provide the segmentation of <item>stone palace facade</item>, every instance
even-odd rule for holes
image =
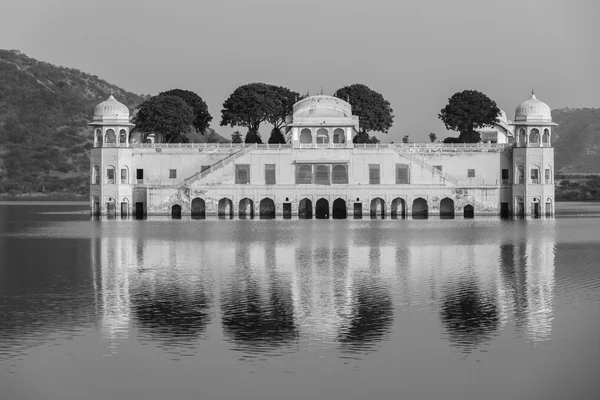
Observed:
[[[253,144],[155,143],[152,136],[142,144],[140,132],[133,131],[128,108],[111,96],[95,108],[92,123],[94,143],[91,153],[90,205],[93,215],[155,215],[203,217],[216,215],[228,217],[259,217],[340,218],[370,216],[417,217],[436,215],[443,217],[470,217],[482,215],[554,216],[554,150],[552,146],[552,123],[550,108],[533,95],[516,108],[514,121],[510,122],[503,111],[495,125],[482,129],[482,143],[472,144],[418,143],[354,144],[352,140],[359,130],[359,118],[353,115],[349,103],[336,97],[319,95],[300,100],[293,107],[293,114],[287,120],[286,130],[292,134],[287,144]]]

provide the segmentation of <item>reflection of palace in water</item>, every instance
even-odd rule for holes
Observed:
[[[211,322],[220,322],[224,339],[243,351],[261,352],[304,345],[315,346],[336,346],[345,351],[366,349],[385,339],[391,330],[395,307],[438,315],[445,337],[455,346],[471,349],[488,342],[514,320],[515,331],[536,342],[549,339],[552,327],[554,284],[554,255],[555,235],[553,221],[548,221],[543,232],[520,232],[518,236],[496,238],[499,244],[477,243],[475,232],[470,244],[431,244],[413,236],[403,239],[387,240],[378,236],[385,233],[348,227],[333,234],[332,225],[305,224],[288,240],[275,230],[257,235],[251,222],[239,225],[227,252],[221,239],[212,241],[174,240],[169,237],[104,237],[91,241],[97,303],[101,310],[103,334],[113,346],[128,338],[132,325],[141,337],[164,344],[179,345],[200,339]],[[540,228],[523,223],[524,230]]]

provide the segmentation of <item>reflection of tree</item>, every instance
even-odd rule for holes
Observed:
[[[211,300],[202,287],[197,287],[192,291],[180,288],[174,285],[166,285],[156,289],[145,287],[131,296],[132,309],[139,324],[149,330],[151,334],[166,340],[193,340],[203,333],[210,321],[210,314]]]
[[[353,310],[349,318],[347,325],[340,331],[339,340],[343,347],[350,350],[357,350],[366,349],[374,345],[376,341],[381,341],[390,330],[393,320],[393,305],[391,297],[388,291],[382,286],[371,281],[356,286],[353,292]]]
[[[440,311],[442,323],[444,324],[450,340],[456,345],[469,350],[488,340],[492,334],[498,329],[500,319],[497,305],[495,304],[494,300],[486,297],[477,286],[476,282],[472,281],[468,282],[464,282],[459,286],[454,288],[446,293],[442,302]]]

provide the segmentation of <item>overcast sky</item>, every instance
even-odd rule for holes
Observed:
[[[129,91],[142,94],[153,94],[173,88],[192,90],[205,100],[213,117],[211,126],[227,137],[234,129],[219,126],[222,103],[237,86],[252,82],[264,82],[288,87],[300,93],[331,94],[340,87],[360,82],[381,93],[391,104],[396,117],[388,135],[376,134],[383,141],[399,141],[407,133],[412,141],[425,141],[430,131],[443,138],[449,134],[436,116],[453,93],[466,89],[480,90],[494,100],[513,120],[515,107],[530,96],[531,88],[535,87],[536,96],[554,109],[564,107],[600,107],[600,0],[410,0],[310,0],[298,1],[276,0],[245,1],[233,0],[119,0],[86,1],[78,0],[2,0],[0,20],[0,48],[17,49],[34,58],[94,74]],[[262,138],[268,138],[269,128],[261,127]]]

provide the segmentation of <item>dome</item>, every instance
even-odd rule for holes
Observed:
[[[299,117],[309,117],[313,118],[330,117],[352,117],[351,106],[348,102],[336,97],[324,95],[318,95],[305,98],[295,103],[293,107],[293,114],[294,118]]]
[[[105,101],[99,104],[95,107],[93,119],[95,121],[115,120],[128,121],[130,116],[129,109],[123,104],[116,100],[112,94],[111,94],[109,98]]]
[[[537,99],[535,95],[532,92],[531,98],[523,102],[516,108],[515,113],[515,122],[532,121],[547,122],[551,122],[551,111],[549,106],[543,102]]]

